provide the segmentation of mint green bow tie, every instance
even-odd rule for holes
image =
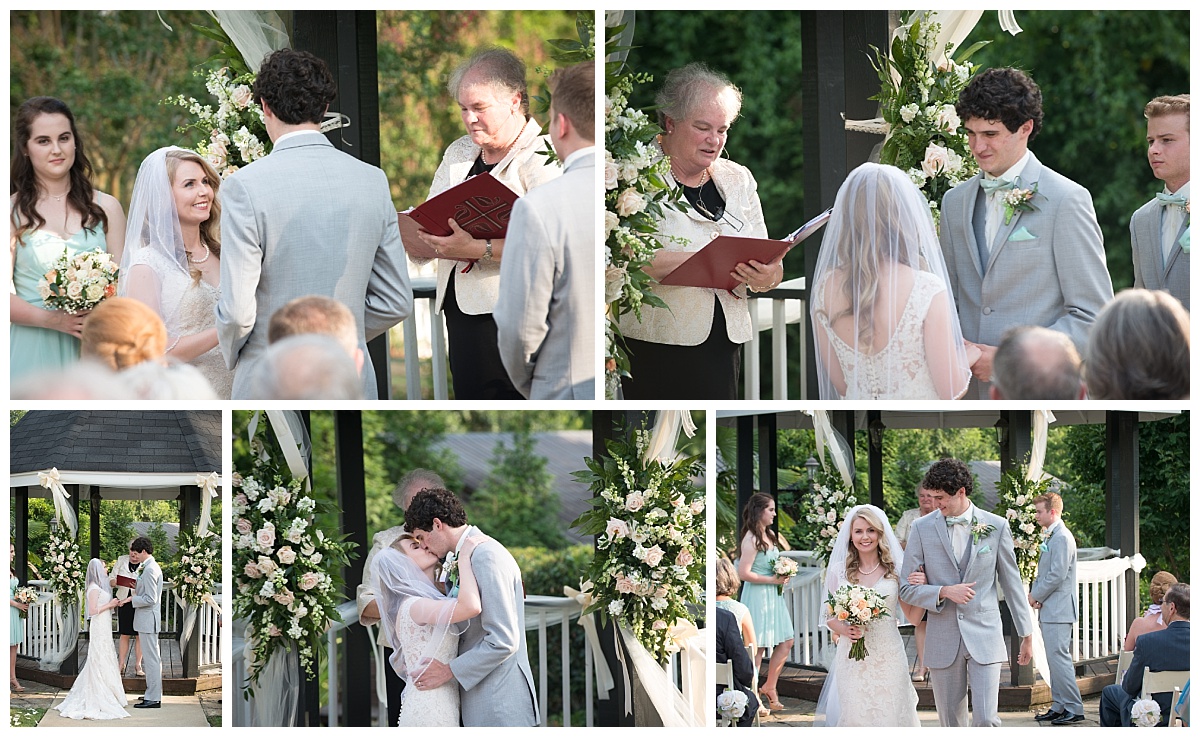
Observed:
[[[947,528],[956,525],[968,525],[970,522],[970,516],[965,516],[953,517],[947,517],[946,520]]]
[[[1189,199],[1180,194],[1168,194],[1160,192],[1155,195],[1158,204],[1165,207],[1169,205],[1174,205],[1185,208]]]
[[[979,182],[985,194],[989,196],[999,191],[1011,190],[1016,185],[1008,180],[1001,178],[990,179],[984,178]]]

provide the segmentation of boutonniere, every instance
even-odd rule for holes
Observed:
[[[134,572],[135,578],[139,578],[142,574],[145,565],[145,561],[141,562]]]
[[[1034,182],[1030,188],[1014,187],[1003,194],[1004,224],[1008,225],[1017,212],[1032,212],[1037,209],[1032,205],[1032,201],[1038,190],[1038,183]]]
[[[971,528],[972,539],[975,544],[979,544],[980,540],[990,535],[996,529],[994,525],[986,525],[976,521]]]
[[[1041,541],[1038,546],[1039,552],[1048,552],[1048,542],[1047,542],[1051,535],[1050,531],[1047,529],[1041,533]]]
[[[457,555],[454,551],[450,551],[447,555],[441,566],[441,570],[438,581],[444,583],[449,583],[452,587],[457,585],[458,577],[458,564]]]

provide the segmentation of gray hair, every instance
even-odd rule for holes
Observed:
[[[256,399],[305,400],[311,399],[352,400],[363,398],[362,383],[356,367],[339,342],[328,336],[316,334],[303,334],[288,337],[270,345],[252,369],[251,382],[251,396]]]
[[[454,69],[449,78],[448,89],[453,98],[457,100],[464,80],[470,73],[473,82],[486,84],[506,94],[519,94],[521,98],[521,113],[528,115],[529,109],[529,99],[526,82],[526,67],[524,62],[509,50],[497,47],[493,47],[478,51]]]
[[[1101,310],[1089,333],[1085,375],[1090,397],[1094,399],[1136,399],[1151,400],[1186,399],[1190,394],[1190,315],[1177,298],[1164,291],[1140,289],[1128,289],[1121,292]]]
[[[994,360],[992,382],[1004,399],[1015,400],[1078,399],[1082,386],[1082,369],[1080,357],[1071,339],[1063,333],[1037,326],[1017,326],[1006,331],[996,351]]]
[[[418,492],[423,488],[445,488],[445,483],[439,474],[429,469],[421,468],[416,468],[405,474],[396,485],[393,491],[392,496],[395,506],[406,510],[405,497],[409,490],[416,487]]]
[[[725,108],[730,124],[738,117],[742,103],[742,93],[726,76],[699,62],[693,62],[670,71],[655,99],[658,110],[659,124],[665,128],[667,116],[677,121],[687,119],[703,103],[715,99]]]

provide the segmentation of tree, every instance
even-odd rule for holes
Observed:
[[[501,439],[495,447],[492,469],[466,504],[469,520],[508,547],[537,546],[553,549],[564,547],[567,542],[561,531],[558,518],[559,502],[553,489],[550,475],[546,470],[546,459],[534,453],[535,441],[530,431],[526,428],[512,432],[511,447]]]

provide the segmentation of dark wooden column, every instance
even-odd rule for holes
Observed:
[[[378,78],[376,15],[374,10],[298,10],[293,13],[293,48],[308,51],[326,61],[335,78],[338,94],[331,106],[331,110],[346,115],[350,120],[350,126],[328,133],[327,137],[338,149],[374,166],[380,166]],[[380,399],[391,398],[390,354],[387,333],[368,343],[367,348],[376,371],[378,390]]]
[[[199,486],[181,486],[178,495],[180,531],[191,530],[199,521],[202,500],[201,495],[206,492]],[[186,647],[181,653],[184,678],[199,677],[200,629],[198,620],[194,626]],[[221,526],[220,519],[214,521],[213,531],[219,533]]]
[[[1006,473],[1027,460],[1032,449],[1032,412],[1027,410],[1001,410],[997,425],[1001,430],[1000,452],[1001,474]],[[1036,682],[1032,664],[1021,666],[1017,661],[1020,643],[1013,629],[1011,616],[1006,603],[1002,608],[1002,618],[1006,635],[1009,635],[1010,686],[1031,686]]]
[[[759,490],[776,498],[778,493],[778,480],[777,476],[778,458],[777,424],[778,416],[774,413],[766,413],[757,416],[758,424],[758,440]],[[775,525],[777,532],[777,519]]]
[[[90,558],[100,559],[101,543],[101,523],[100,515],[101,503],[100,486],[94,485],[89,487],[89,508]]]
[[[885,429],[880,410],[867,410],[868,439],[868,480],[870,504],[884,509],[883,480],[882,440]]]
[[[22,486],[12,489],[14,513],[12,522],[13,526],[12,535],[16,554],[13,563],[15,571],[22,584],[26,584],[29,575],[28,558],[29,487]]]
[[[366,553],[369,549],[365,497],[365,484],[363,448],[362,413],[356,410],[339,410],[334,412],[337,487],[342,529],[348,541],[356,544],[359,554],[351,559],[344,569],[344,594],[350,601],[355,598],[358,584],[362,583]],[[372,689],[354,686],[361,683],[363,674],[372,673],[371,647],[366,629],[360,626],[351,626],[342,630],[344,654],[339,663],[339,680],[345,686],[341,695],[345,718],[345,727],[371,727]],[[318,705],[315,701],[309,704],[309,708],[315,710]],[[314,726],[318,722],[310,718],[309,726]],[[331,722],[337,715],[330,715]]]
[[[1132,556],[1140,552],[1140,497],[1138,425],[1136,412],[1108,411],[1106,415],[1106,459],[1105,482],[1106,506],[1106,543],[1109,548],[1119,549],[1121,556]],[[1139,590],[1137,573],[1130,569],[1126,574],[1126,617],[1129,622],[1139,615],[1138,596]]]
[[[750,415],[737,416],[736,469],[737,487],[736,491],[737,499],[736,518],[740,524],[742,512],[749,500],[756,490],[755,479],[754,456],[755,447],[754,416]]]

